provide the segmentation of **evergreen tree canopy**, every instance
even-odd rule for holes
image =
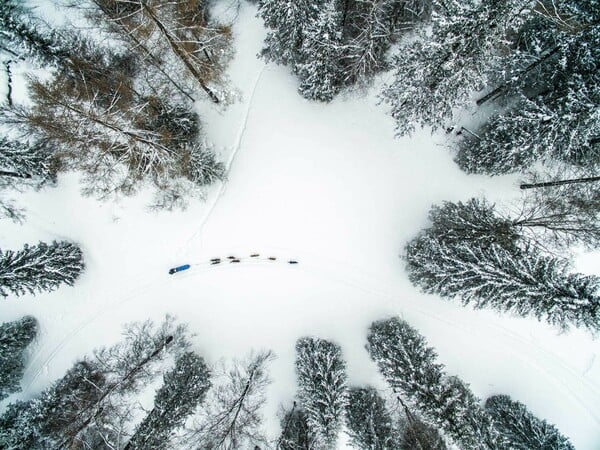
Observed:
[[[52,145],[47,142],[42,141],[31,144],[13,141],[0,137],[0,184],[6,184],[11,185],[16,182],[31,179],[38,184],[42,184],[48,181],[54,181],[56,176],[51,159],[55,151]]]
[[[485,405],[486,410],[494,420],[496,428],[509,443],[510,448],[517,450],[575,450],[573,446],[566,437],[562,435],[556,427],[534,416],[522,403],[513,400],[507,395],[496,395],[487,399]]]
[[[76,362],[64,377],[54,383],[31,401],[12,403],[0,418],[0,448],[13,449],[36,449],[79,448],[107,449],[122,448],[132,414],[133,407],[129,403],[132,394],[137,393],[160,372],[159,363],[169,356],[177,356],[189,346],[185,326],[175,324],[170,316],[157,327],[151,321],[129,324],[125,328],[123,341],[109,348],[96,349],[92,355]]]
[[[327,0],[323,6],[316,20],[305,27],[302,45],[300,52],[302,61],[296,64],[296,69],[301,80],[299,91],[303,97],[311,100],[330,101],[338,93],[341,83],[341,64],[342,44],[340,28],[340,15],[336,8],[336,0]]]
[[[6,297],[11,293],[18,296],[28,293],[33,294],[44,291],[52,291],[58,288],[63,283],[71,286],[85,268],[81,250],[77,245],[65,241],[61,242],[54,242],[49,245],[43,242],[33,246],[25,245],[21,251],[0,250],[0,295]]]
[[[552,166],[557,161],[584,167],[598,166],[600,154],[600,116],[597,112],[600,108],[600,7],[597,2],[565,1],[560,3],[540,1],[516,37],[517,47],[498,61],[498,66],[492,69],[492,78],[497,80],[498,87],[479,101],[509,95],[511,107],[504,112],[494,116],[473,136],[466,136],[455,159],[462,169],[471,173],[502,174],[525,169],[540,161]]]
[[[345,362],[342,358],[341,349],[337,344],[314,337],[305,337],[298,340],[296,344],[296,371],[298,382],[298,396],[299,402],[306,413],[308,425],[317,447],[322,450],[335,448],[338,434],[342,425],[344,411],[347,404],[346,382],[347,378]]]
[[[27,316],[17,321],[11,322],[5,322],[0,325],[0,401],[12,393],[20,391],[20,380],[23,375],[25,363],[25,358],[24,356],[26,349],[35,338],[38,331],[38,325],[36,319],[30,316]]]
[[[173,369],[164,376],[164,385],[156,392],[154,407],[137,428],[133,436],[124,449],[168,449],[169,438],[174,429],[183,425],[185,420],[203,400],[210,386],[210,372],[203,359],[192,352],[186,352],[178,358]]]
[[[443,370],[443,365],[436,362],[437,355],[433,349],[427,346],[424,338],[405,322],[395,318],[375,322],[371,325],[367,339],[367,349],[372,358],[377,364],[381,373],[396,393],[409,401],[423,417],[443,430],[463,449],[494,449],[503,450],[507,448],[506,444],[493,426],[492,421],[480,405],[479,401],[465,384],[456,377],[448,376]]]
[[[402,46],[393,61],[395,69],[394,81],[383,90],[382,100],[390,105],[392,115],[396,121],[396,133],[401,136],[412,132],[417,127],[429,126],[435,129],[443,127],[452,116],[454,108],[465,106],[473,92],[482,89],[486,78],[486,72],[498,52],[498,48],[508,32],[519,26],[522,20],[523,1],[517,0],[508,0],[454,1],[434,1],[432,20],[432,37],[425,35],[419,40]]]
[[[451,298],[459,297],[463,304],[472,304],[477,308],[489,307],[523,316],[532,316],[566,330],[569,326],[584,327],[592,331],[600,330],[600,298],[598,294],[600,278],[569,272],[568,261],[555,257],[545,256],[536,248],[532,246],[510,250],[495,244],[481,246],[467,241],[448,245],[432,233],[425,231],[407,245],[405,257],[410,280],[425,292]]]
[[[281,420],[281,424],[282,432],[277,443],[277,448],[281,450],[311,450],[316,448],[314,440],[312,436],[308,425],[306,413],[294,403],[293,408],[288,411],[285,411]]]
[[[399,448],[399,436],[394,426],[392,417],[387,409],[384,401],[374,388],[370,387],[363,388],[351,388],[348,392],[348,404],[346,408],[346,421],[347,431],[350,438],[350,445],[359,450],[395,450]]]

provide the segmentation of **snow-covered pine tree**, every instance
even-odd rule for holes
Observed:
[[[342,83],[342,76],[341,57],[343,49],[340,27],[340,15],[336,8],[336,0],[327,0],[322,7],[317,19],[304,28],[302,46],[300,51],[302,62],[296,63],[296,71],[300,79],[299,93],[307,99],[326,102],[331,101],[338,92]]]
[[[381,373],[396,393],[404,398],[426,419],[444,431],[463,449],[468,450],[494,449],[503,450],[507,448],[506,443],[494,428],[492,420],[483,409],[467,385],[455,377],[447,375],[443,370],[443,365],[436,362],[437,355],[433,349],[427,346],[424,338],[404,321],[396,318],[376,321],[371,325],[367,339],[367,349],[371,357],[377,364]]]
[[[496,244],[480,245],[467,241],[447,244],[442,238],[427,230],[406,245],[405,259],[410,280],[424,291],[449,298],[459,298],[463,304],[472,304],[477,308],[491,308],[525,317],[532,316],[565,330],[571,326],[584,327],[593,332],[600,330],[600,277],[570,273],[568,260],[543,255],[539,249],[530,245],[520,248],[508,249]]]
[[[0,448],[13,450],[22,449],[33,449],[60,448],[59,444],[63,436],[69,432],[71,422],[79,423],[77,417],[80,412],[92,407],[100,398],[107,387],[107,379],[103,369],[95,362],[84,360],[75,363],[60,380],[56,381],[51,387],[45,390],[37,397],[26,402],[19,401],[9,405],[4,413],[0,418]]]
[[[522,20],[521,13],[524,8],[522,0],[443,1],[433,0],[432,36],[423,35],[417,42],[410,42],[400,48],[392,63],[395,68],[394,81],[385,88],[381,99],[391,107],[391,113],[396,122],[396,130],[398,137],[410,133],[417,127],[429,126],[435,129],[441,128],[452,117],[453,109],[465,106],[473,92],[482,89],[485,82],[485,74],[498,52],[507,33],[519,26]]]
[[[307,28],[314,24],[318,19],[321,8],[325,0],[263,0],[260,5],[258,14],[263,19],[268,30],[264,48],[261,52],[262,57],[266,60],[289,66],[294,70],[302,63],[306,62],[303,58],[307,55],[302,50]]]
[[[192,352],[186,352],[178,358],[173,369],[164,376],[164,385],[156,392],[154,407],[137,428],[134,434],[125,447],[125,450],[142,449],[158,449],[167,448],[171,433],[177,428],[182,426],[185,420],[203,400],[210,386],[210,372],[202,357]]]
[[[514,228],[512,221],[496,214],[495,207],[483,198],[472,198],[465,202],[452,202],[444,201],[441,206],[433,205],[429,213],[429,218],[432,223],[429,229],[429,233],[445,243],[450,244],[458,244],[467,241],[473,245],[486,246],[492,244],[496,244],[504,248],[511,249],[515,248],[519,235]]]
[[[27,179],[39,186],[49,181],[54,181],[56,176],[51,160],[56,149],[49,143],[44,141],[36,142],[31,144],[27,143],[9,140],[0,136],[0,186],[12,186],[17,183],[21,183]]]
[[[346,408],[346,424],[347,432],[350,438],[350,445],[359,450],[395,450],[399,448],[400,439],[398,424],[394,425],[392,416],[386,407],[384,400],[375,389],[370,387],[353,387],[348,390],[348,402]]]
[[[112,347],[95,350],[92,356],[83,358],[70,369],[65,376],[32,400],[11,405],[0,419],[0,447],[10,449],[81,448],[108,449],[122,448],[127,438],[128,423],[135,407],[129,403],[130,396],[145,386],[161,372],[160,363],[169,356],[176,357],[189,347],[186,326],[175,324],[171,316],[157,326],[150,321],[125,325],[124,341]]]
[[[130,51],[138,54],[147,65],[157,70],[165,81],[190,100],[194,98],[186,87],[190,79],[207,94],[212,102],[218,103],[222,100],[209,85],[214,82],[222,83],[225,67],[230,57],[231,32],[230,27],[209,21],[207,1],[201,0],[174,0],[167,2],[160,0],[89,0],[97,9],[91,15],[109,29],[119,34],[129,45]],[[178,74],[184,74],[183,79]]]
[[[29,144],[15,141],[0,137],[0,189],[5,190],[13,189],[20,190],[26,186],[38,188],[47,183],[55,181],[56,175],[52,160],[55,149],[49,142],[40,141]],[[25,216],[23,212],[13,201],[4,198],[0,200],[0,218],[7,218],[18,223],[23,222]]]
[[[431,450],[447,450],[447,447],[438,430],[434,427],[425,423],[422,421],[413,417],[413,419],[405,423],[398,449],[401,450],[412,450],[416,449]]]
[[[2,323],[0,326],[0,401],[12,393],[20,391],[20,381],[23,374],[25,363],[25,350],[36,337],[38,330],[38,325],[36,319],[31,316],[26,316],[16,321]]]
[[[337,344],[321,339],[313,337],[305,337],[298,340],[296,344],[296,371],[299,389],[298,394],[299,403],[306,413],[309,427],[317,448],[326,450],[335,448],[338,434],[343,424],[343,418],[347,402],[346,383],[347,379],[345,362],[342,357],[341,348]]]
[[[401,31],[407,31],[428,17],[430,12],[430,1],[424,0],[336,0],[341,17],[341,26],[344,43],[343,66],[343,76],[345,84],[368,83],[376,73],[387,68],[386,53]]]
[[[522,39],[531,43],[526,47],[535,49],[516,60],[530,63],[520,70],[516,69],[508,71],[509,82],[502,84],[492,92],[501,91],[495,96],[513,94],[512,105],[506,112],[495,115],[472,136],[466,136],[455,159],[463,170],[472,173],[484,173],[494,175],[518,171],[528,167],[540,160],[552,166],[556,160],[584,167],[597,166],[600,155],[600,118],[597,113],[600,106],[600,27],[600,6],[593,1],[573,8],[575,2],[562,2],[535,14],[535,21],[542,23],[527,28],[528,33]],[[504,60],[503,66],[510,66],[516,63]],[[503,68],[497,69],[504,73],[507,69]]]
[[[486,399],[485,408],[489,415],[493,418],[496,428],[509,443],[511,449],[520,450],[544,450],[548,449],[559,450],[574,450],[574,446],[570,442],[568,438],[561,434],[559,430],[553,425],[536,417],[521,403],[512,399],[506,395],[496,395]]]
[[[207,397],[193,420],[193,424],[182,433],[180,444],[185,448],[220,450],[233,450],[241,448],[254,448],[254,446],[268,446],[268,441],[262,428],[262,415],[261,410],[266,401],[266,389],[270,381],[268,376],[267,365],[275,357],[271,351],[264,351],[253,353],[243,360],[235,360],[228,366],[223,366],[213,371],[213,386],[209,391]]]
[[[277,442],[276,449],[281,450],[316,450],[315,442],[309,427],[305,411],[294,402],[293,408],[283,412],[280,423],[282,431],[280,436]]]
[[[21,0],[1,0],[0,5],[0,50],[8,59],[13,58],[17,60],[27,59],[36,60],[46,64],[56,65],[60,64],[60,60],[65,56],[65,49],[60,44],[60,39],[58,35],[49,31],[45,32],[42,24],[35,20],[31,13]]]
[[[42,242],[33,246],[25,245],[21,251],[0,250],[0,295],[6,297],[11,293],[18,296],[28,293],[34,295],[39,292],[56,290],[61,284],[72,285],[84,268],[83,259],[81,249],[76,245],[67,241],[55,242],[49,244]]]

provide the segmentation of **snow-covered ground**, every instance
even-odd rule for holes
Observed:
[[[426,225],[430,204],[483,194],[494,201],[518,196],[515,177],[492,178],[466,175],[455,166],[441,138],[422,132],[409,139],[393,139],[393,124],[383,107],[376,105],[376,87],[369,95],[344,95],[327,105],[308,102],[296,93],[297,83],[286,68],[267,65],[257,58],[265,32],[254,8],[242,2],[235,30],[237,54],[230,68],[231,81],[241,92],[242,100],[224,110],[205,102],[198,106],[209,138],[231,163],[227,184],[210,189],[206,202],[195,201],[186,212],[151,212],[146,209],[150,193],[106,203],[80,196],[76,175],[61,176],[58,188],[18,196],[28,210],[28,222],[22,226],[1,222],[0,235],[3,248],[16,248],[39,240],[68,239],[81,243],[88,269],[75,286],[47,294],[0,301],[2,322],[30,313],[39,319],[42,331],[23,379],[23,392],[11,399],[31,397],[63,374],[73,361],[95,347],[118,341],[122,323],[173,314],[190,324],[198,351],[212,362],[224,357],[242,356],[252,349],[272,348],[279,357],[271,365],[272,383],[265,415],[270,432],[275,436],[279,428],[275,415],[278,404],[290,402],[295,392],[294,343],[299,336],[312,334],[338,342],[344,351],[351,383],[384,385],[364,348],[368,326],[376,319],[398,314],[415,326],[438,352],[449,373],[460,375],[481,398],[504,392],[525,403],[535,414],[556,424],[579,449],[600,449],[600,342],[580,330],[560,335],[544,323],[469,309],[419,292],[409,283],[398,256],[405,242]],[[585,255],[580,261],[581,270],[598,273],[598,255]],[[208,265],[211,257],[239,256],[240,264]],[[193,263],[192,270],[171,276],[166,271],[179,263]]]

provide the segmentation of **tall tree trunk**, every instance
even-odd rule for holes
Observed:
[[[509,87],[511,83],[503,83],[490,92],[479,99],[475,102],[479,107],[486,102],[496,98],[503,94],[505,90]],[[561,47],[557,46],[551,50],[539,59],[529,65],[524,69],[517,75],[517,80],[519,78],[547,60],[552,56],[559,51]]]
[[[99,405],[102,401],[116,390],[122,383],[126,381],[138,372],[174,340],[173,336],[167,336],[164,343],[155,349],[152,354],[141,361],[137,366],[132,369],[120,380],[109,387],[95,403],[92,407]],[[71,449],[75,440],[76,440],[78,434],[86,428],[92,420],[99,416],[104,409],[100,406],[97,411],[93,413],[90,417],[83,422],[83,424],[76,429],[72,436],[63,441],[59,446],[60,449]],[[81,416],[89,407],[80,413]]]
[[[12,74],[11,67],[10,67],[13,61],[12,60],[8,60],[4,62],[7,79],[7,95],[6,93],[7,103],[9,107],[13,107],[12,93],[13,89],[12,82]]]
[[[520,185],[520,190],[529,189],[543,187],[548,187],[564,185],[573,184],[588,183],[593,182],[600,181],[600,176],[596,176],[594,177],[590,177],[574,179],[560,180],[546,182],[534,183],[525,183]]]
[[[10,177],[28,179],[32,178],[32,175],[27,173],[23,174],[15,172],[0,170],[0,176],[6,176]]]
[[[213,91],[207,86],[199,72],[189,60],[184,49],[183,50],[175,40],[169,31],[156,16],[150,7],[142,0],[141,5],[147,13],[150,18],[159,29],[168,42],[173,51],[184,64],[202,88],[208,95],[213,103],[220,103],[219,99]]]

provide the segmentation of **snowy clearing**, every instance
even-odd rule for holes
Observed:
[[[422,132],[409,139],[393,139],[393,121],[377,103],[375,86],[368,95],[345,95],[326,105],[309,102],[296,95],[297,83],[286,68],[265,64],[256,58],[265,34],[254,8],[243,2],[234,28],[237,54],[230,68],[231,83],[241,91],[242,100],[224,110],[205,102],[198,106],[209,138],[231,168],[225,185],[211,188],[204,203],[195,200],[186,211],[153,213],[145,209],[150,193],[106,203],[80,196],[77,175],[61,176],[58,187],[20,196],[29,218],[24,226],[2,222],[0,236],[6,248],[19,248],[23,243],[62,238],[77,241],[83,248],[88,269],[74,287],[35,297],[10,298],[0,303],[0,316],[4,322],[30,313],[40,321],[41,333],[23,380],[23,392],[10,398],[29,398],[62,375],[74,360],[98,346],[116,343],[123,323],[174,314],[195,332],[196,350],[210,362],[235,356],[242,357],[252,349],[271,348],[279,356],[272,364],[266,422],[273,437],[278,433],[277,406],[291,401],[296,391],[294,372],[294,343],[307,333],[338,342],[344,351],[351,384],[384,385],[364,348],[367,328],[374,320],[398,314],[420,331],[437,351],[448,372],[459,375],[482,400],[492,394],[508,394],[525,404],[538,416],[555,424],[580,449],[597,449],[600,444],[600,342],[581,330],[561,335],[538,321],[475,310],[419,293],[407,280],[399,254],[405,242],[426,225],[430,205],[443,200],[459,200],[483,193],[492,201],[519,196],[516,177],[467,176],[456,167],[441,137]],[[583,271],[598,274],[598,254],[585,254],[579,262]],[[187,262],[192,269],[170,276],[167,269]],[[222,258],[221,264],[211,265],[210,258]],[[240,263],[231,263],[227,256],[238,257]]]

